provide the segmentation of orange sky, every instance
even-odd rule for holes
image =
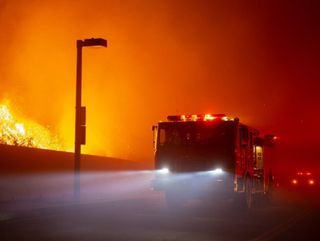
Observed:
[[[169,114],[184,113],[225,113],[231,116],[237,116],[244,122],[268,132],[276,133],[287,146],[300,147],[316,154],[314,146],[319,146],[320,99],[319,94],[319,46],[320,30],[319,17],[316,6],[288,1],[271,1],[267,4],[253,4],[254,0],[239,4],[224,3],[220,1],[120,0],[109,1],[105,0],[78,1],[2,0],[0,4],[1,51],[0,66],[0,99],[8,98],[24,115],[56,131],[65,142],[67,149],[73,150],[74,129],[76,39],[102,37],[108,40],[108,48],[85,48],[83,54],[83,105],[87,105],[87,145],[81,149],[87,153],[148,161],[152,160],[152,139],[151,126]]]

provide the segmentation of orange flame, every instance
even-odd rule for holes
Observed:
[[[18,119],[14,117],[7,104],[0,104],[0,144],[15,145],[20,146],[33,147],[43,149],[62,150],[62,146],[59,141],[59,138],[51,133],[48,129],[33,121],[28,120]]]

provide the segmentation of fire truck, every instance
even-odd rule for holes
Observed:
[[[236,203],[240,203],[250,209],[256,197],[266,197],[271,190],[273,177],[270,167],[264,159],[265,148],[273,145],[274,135],[267,135],[261,137],[258,130],[241,123],[238,118],[230,118],[223,114],[203,114],[198,115],[173,115],[167,117],[167,121],[161,122],[153,126],[155,158],[155,177],[152,181],[152,186],[155,191],[164,191],[168,207],[180,207],[189,199],[195,198],[199,199],[206,197],[212,199],[219,197],[228,197]]]

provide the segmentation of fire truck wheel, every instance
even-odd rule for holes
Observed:
[[[253,201],[252,184],[252,180],[248,175],[245,180],[245,200],[247,208],[250,209],[252,208]]]

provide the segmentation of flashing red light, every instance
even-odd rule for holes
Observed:
[[[293,179],[292,182],[292,184],[297,184],[299,182],[295,179]]]
[[[307,176],[311,176],[311,172],[297,172],[297,175],[301,176],[306,175]]]
[[[314,180],[311,179],[307,182],[311,185],[315,184],[314,183]]]
[[[191,114],[191,119],[192,121],[196,121],[200,119],[201,117],[201,115],[199,115],[193,114],[192,116]]]
[[[205,120],[203,121],[210,121],[216,119],[216,117],[210,114],[205,114],[203,119]]]
[[[199,114],[193,114],[191,115],[175,115],[167,116],[167,120],[170,121],[212,121],[219,118],[219,119],[224,121],[233,120],[229,118],[224,114],[214,114],[216,115],[210,114],[203,114],[205,115]]]

